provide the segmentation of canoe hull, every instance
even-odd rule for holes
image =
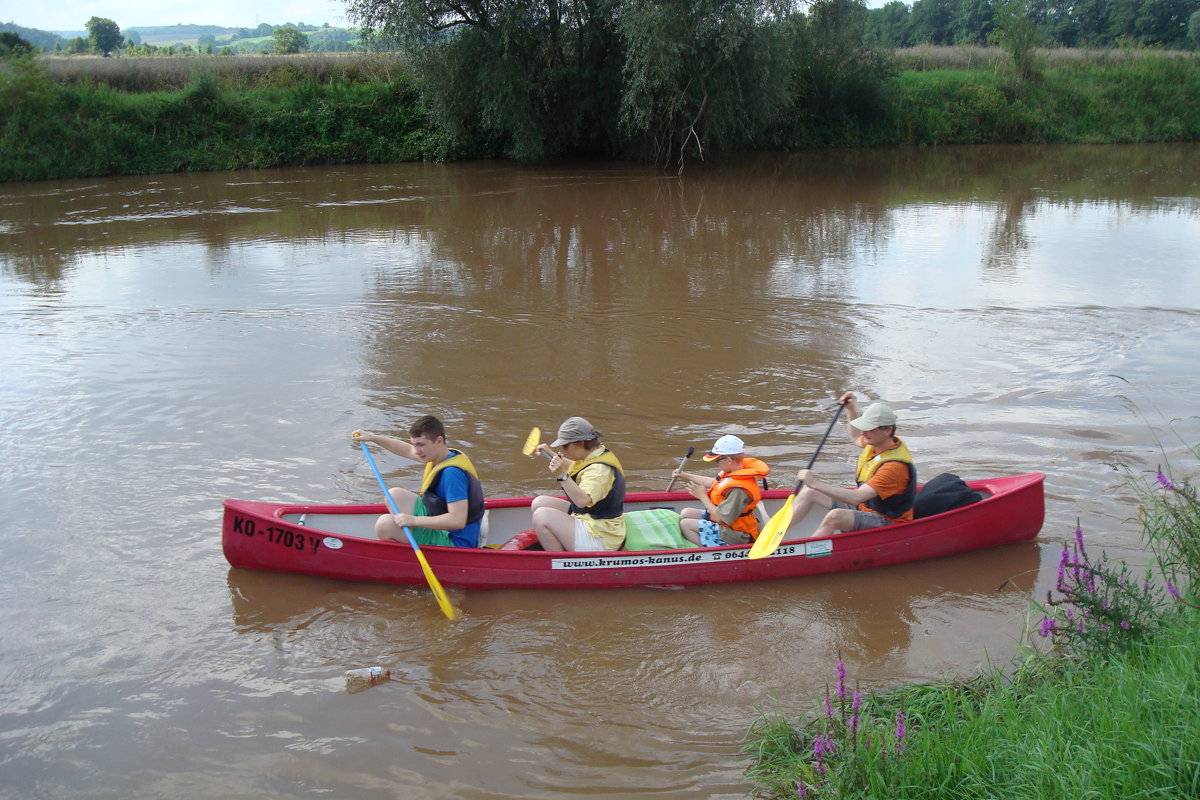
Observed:
[[[967,482],[991,495],[975,505],[920,520],[820,539],[785,541],[771,557],[748,560],[749,545],[671,550],[582,553],[456,548],[425,546],[420,549],[442,584],[471,588],[607,588],[645,586],[677,586],[811,576],[922,560],[1032,539],[1039,533],[1044,517],[1043,474],[1032,474]],[[423,585],[426,580],[409,545],[375,540],[363,526],[386,511],[383,505],[323,506],[230,500],[224,501],[223,550],[232,566],[351,580]],[[695,502],[686,492],[631,494],[626,500],[642,507],[681,507]],[[488,500],[489,515],[523,514],[526,528],[530,498]],[[764,496],[777,507],[788,494],[785,490],[769,490]],[[494,541],[509,530],[492,531]]]

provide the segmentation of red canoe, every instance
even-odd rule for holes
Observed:
[[[861,569],[927,559],[1032,539],[1038,534],[1044,518],[1043,473],[967,481],[972,488],[989,495],[973,505],[911,522],[819,539],[801,539],[814,529],[821,515],[816,511],[793,525],[783,543],[770,557],[748,560],[749,545],[686,549],[577,553],[422,546],[421,550],[441,583],[472,588],[564,588],[687,585],[795,577]],[[327,506],[228,500],[224,501],[223,550],[232,566],[343,579],[424,585],[425,577],[409,545],[376,540],[372,534],[374,520],[387,509],[382,505]],[[531,497],[487,500],[485,543],[497,545],[528,528]],[[626,510],[695,506],[697,501],[685,492],[628,494]],[[774,512],[789,493],[778,488],[764,493],[764,517]]]

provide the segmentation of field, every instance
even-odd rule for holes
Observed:
[[[64,85],[102,84],[129,93],[186,89],[197,73],[211,73],[221,89],[278,87],[293,85],[305,79],[324,84],[337,80],[353,83],[391,83],[398,75],[407,73],[404,56],[398,53],[312,53],[292,55],[185,55],[105,58],[94,56],[50,57],[43,59],[48,77]]]

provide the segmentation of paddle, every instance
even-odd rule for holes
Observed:
[[[748,553],[748,559],[758,559],[768,556],[777,549],[786,531],[791,524],[793,514],[792,501],[803,485],[803,480],[799,480],[780,509],[768,522],[759,535]],[[844,407],[843,403],[839,404],[834,416],[808,463],[807,469],[811,469],[823,446],[836,423]]]
[[[681,471],[694,452],[694,447],[689,446],[684,457],[681,460],[677,471]],[[666,489],[667,493],[671,491],[677,479],[677,476],[673,476]]]
[[[535,426],[531,430],[523,446],[522,451],[523,455],[531,457],[538,448],[541,443],[541,429]],[[553,459],[550,453],[545,450],[540,450],[541,454],[549,460]]]
[[[457,610],[450,603],[440,583],[434,574],[410,529],[406,526],[401,526],[419,562],[427,582],[435,598],[444,614],[451,620],[455,620],[458,614]],[[361,441],[360,445],[385,497],[388,506],[394,516],[401,513],[388,489],[365,441]]]

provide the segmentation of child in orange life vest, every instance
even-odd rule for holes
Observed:
[[[722,471],[715,478],[677,471],[672,474],[683,480],[688,491],[704,504],[704,510],[688,508],[681,512],[680,528],[683,536],[693,543],[706,547],[752,543],[760,531],[754,511],[761,498],[763,487],[760,483],[771,470],[762,460],[745,456],[743,440],[733,435],[723,435],[703,457],[705,461],[716,462]]]

